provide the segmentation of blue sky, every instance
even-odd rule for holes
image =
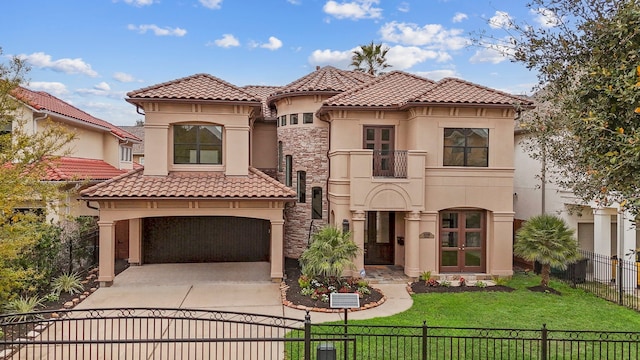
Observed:
[[[387,58],[392,70],[402,70],[437,80],[446,76],[454,76],[483,85],[517,94],[528,93],[536,82],[536,75],[492,50],[468,46],[471,32],[485,31],[499,38],[507,37],[506,24],[509,19],[543,27],[553,25],[553,14],[529,11],[524,0],[213,0],[22,0],[2,2],[3,18],[0,24],[0,44],[5,56],[22,56],[32,65],[28,88],[49,92],[95,116],[118,125],[132,125],[143,116],[136,114],[134,107],[123,100],[128,91],[198,73],[208,73],[237,85],[284,85],[313,71],[315,66],[331,65],[348,70],[352,51],[362,44],[382,43],[390,48]]]

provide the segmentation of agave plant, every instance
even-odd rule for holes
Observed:
[[[32,314],[35,312],[43,305],[43,300],[35,295],[31,297],[22,297],[14,299],[9,301],[5,304],[4,309],[10,316],[8,318],[9,321],[21,322],[33,318],[39,319],[43,317],[39,314]]]
[[[54,280],[52,284],[52,290],[59,294],[63,292],[71,295],[81,293],[84,291],[84,287],[78,274],[74,272],[75,273],[66,273],[61,275]]]

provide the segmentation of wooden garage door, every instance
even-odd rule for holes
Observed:
[[[236,217],[164,217],[160,218],[144,218],[143,233],[143,249],[144,263],[174,263],[197,262],[229,262],[252,261],[269,261],[269,250],[270,238],[269,234],[270,222],[266,220]]]

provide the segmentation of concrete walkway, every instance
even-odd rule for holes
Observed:
[[[263,263],[208,263],[186,264],[154,264],[129,267],[115,278],[114,284],[110,287],[100,288],[77,306],[76,309],[139,307],[186,308],[253,313],[276,316],[282,316],[302,319],[305,315],[305,311],[282,306],[280,284],[271,282],[269,275],[269,263]],[[373,284],[387,296],[386,303],[372,309],[350,312],[349,319],[365,319],[388,316],[404,311],[411,307],[413,301],[406,290],[406,284]],[[343,313],[329,313],[311,312],[311,318],[314,323],[343,320]]]

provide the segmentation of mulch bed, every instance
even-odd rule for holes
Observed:
[[[327,312],[343,312],[345,309],[330,309],[330,302],[325,302],[318,300],[314,300],[309,296],[302,295],[298,280],[301,274],[297,261],[298,260],[288,259],[287,258],[285,268],[286,277],[284,281],[283,292],[283,304],[290,307],[300,309],[304,309],[312,311]],[[378,289],[368,286],[371,293],[360,298],[360,310],[368,309],[382,304],[386,299],[383,293]],[[356,311],[359,309],[351,309],[348,311]]]
[[[482,287],[472,286],[427,286],[424,281],[418,281],[410,284],[409,288],[411,293],[419,294],[420,293],[449,293],[472,292],[511,292],[516,289],[506,286],[499,285]]]

